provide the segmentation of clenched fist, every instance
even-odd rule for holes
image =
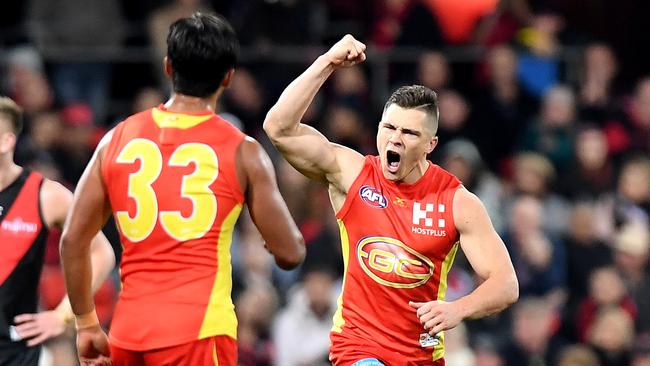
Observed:
[[[347,34],[338,42],[331,47],[325,54],[332,64],[338,67],[350,67],[365,61],[366,57],[365,53],[366,45],[358,41],[352,35]]]
[[[460,309],[453,303],[444,301],[435,300],[428,302],[409,302],[409,304],[412,308],[417,309],[416,314],[424,328],[429,334],[434,335],[442,331],[451,329],[457,326],[463,319]]]

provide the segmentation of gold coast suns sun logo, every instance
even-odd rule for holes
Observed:
[[[360,265],[364,272],[373,280],[385,286],[396,288],[414,288],[426,283],[433,273],[434,269],[434,265],[430,259],[409,247],[397,239],[385,237],[368,237],[359,241],[357,245],[357,258]]]

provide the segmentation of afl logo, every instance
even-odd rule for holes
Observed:
[[[361,267],[368,276],[375,281],[385,286],[396,288],[414,288],[426,283],[433,273],[434,269],[434,265],[429,258],[417,252],[400,241],[396,239],[385,237],[368,237],[359,241],[357,245],[357,258]]]
[[[376,208],[382,208],[382,209],[387,207],[388,203],[387,199],[383,196],[379,190],[371,186],[365,186],[360,187],[359,194],[363,201],[370,206]]]

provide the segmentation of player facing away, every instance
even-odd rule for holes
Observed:
[[[38,286],[43,265],[49,229],[62,227],[72,202],[72,193],[60,184],[45,178],[14,163],[13,157],[17,138],[22,129],[22,109],[8,97],[0,97],[0,365],[13,366],[38,366],[42,343],[63,333],[73,316],[69,303],[65,297],[55,310],[36,313],[38,305]],[[90,248],[93,265],[92,287],[97,290],[116,263],[113,251],[105,236],[100,233],[93,240]]]
[[[274,144],[289,162],[306,176],[327,185],[340,230],[345,273],[342,292],[331,332],[330,359],[334,365],[444,365],[444,330],[451,329],[464,319],[482,317],[502,310],[518,299],[518,283],[506,248],[494,229],[484,207],[477,197],[465,189],[455,177],[426,159],[437,143],[436,135],[438,112],[436,93],[424,86],[406,86],[395,91],[386,103],[377,133],[378,156],[364,156],[349,148],[329,142],[320,132],[299,122],[323,82],[338,68],[353,66],[365,60],[365,45],[347,34],[287,87],[267,115],[264,128]],[[459,245],[483,282],[470,294],[452,302],[445,302],[446,279]]]
[[[196,13],[172,24],[167,38],[168,52],[164,62],[165,70],[172,80],[174,93],[164,105],[133,115],[116,126],[99,145],[78,185],[72,211],[62,237],[61,249],[67,286],[78,327],[77,346],[81,362],[108,364],[107,338],[98,325],[88,285],[88,242],[112,213],[117,223],[124,251],[120,266],[122,287],[110,329],[110,357],[114,365],[237,365],[236,337],[237,321],[231,296],[232,286],[230,252],[233,229],[243,205],[247,204],[252,218],[279,266],[286,269],[296,267],[305,256],[304,242],[279,193],[270,159],[258,143],[215,114],[216,101],[233,77],[238,48],[237,36],[225,19],[214,15]]]

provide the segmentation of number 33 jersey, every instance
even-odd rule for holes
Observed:
[[[337,214],[341,237],[345,274],[342,291],[331,334],[331,358],[336,360],[346,353],[349,347],[365,350],[390,365],[435,364],[444,364],[442,359],[444,352],[442,335],[434,337],[426,333],[409,301],[424,302],[445,298],[446,280],[458,246],[458,237],[453,218],[453,197],[461,182],[451,174],[431,162],[422,178],[413,184],[397,184],[384,178],[378,156],[367,156],[362,171],[351,186],[344,204]]]
[[[233,230],[244,201],[235,166],[237,150],[245,135],[230,124],[213,113],[191,114],[171,113],[161,106],[131,116],[116,127],[101,159],[101,171],[123,247],[120,271],[122,288],[110,328],[110,341],[118,347],[138,351],[172,346],[216,335],[226,335],[236,338],[237,323],[231,296],[232,281],[231,276],[230,249]]]

